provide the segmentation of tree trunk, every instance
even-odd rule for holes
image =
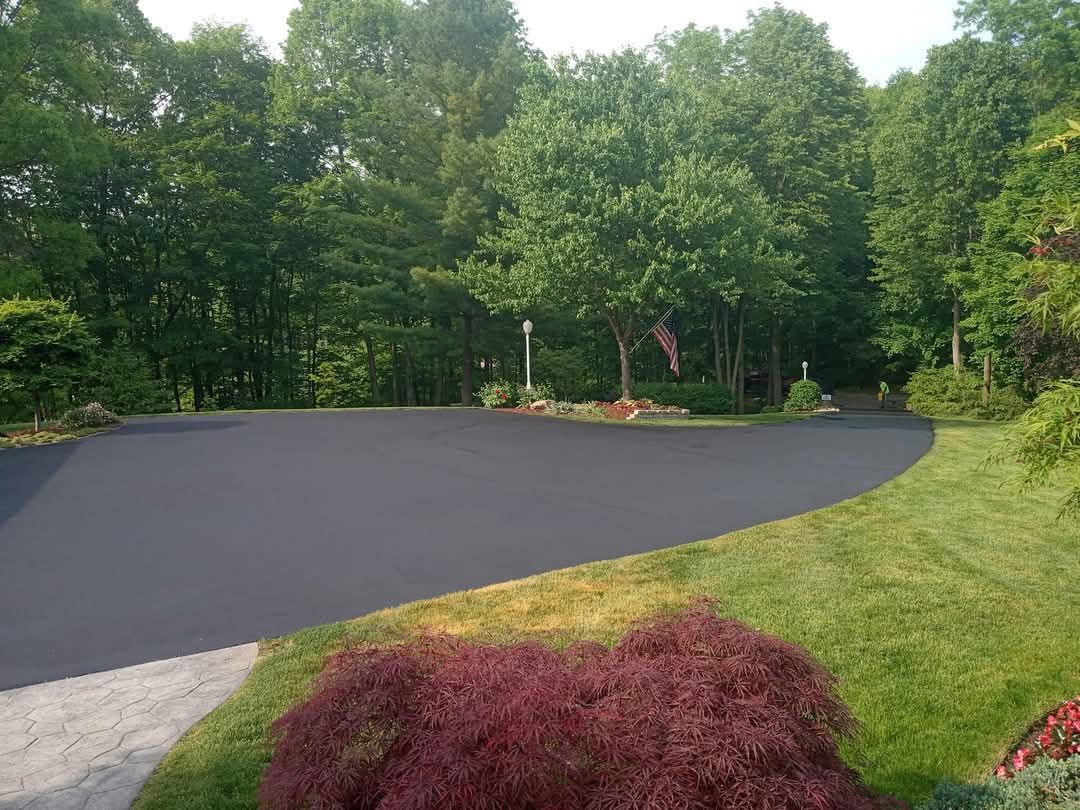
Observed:
[[[621,400],[629,400],[632,396],[631,364],[630,353],[630,341],[632,337],[634,320],[631,316],[626,326],[622,328],[613,315],[608,315],[609,324],[614,334],[619,348]]]
[[[430,404],[440,406],[444,404],[444,378],[443,359],[438,356],[434,358],[433,379],[433,383]]]
[[[745,405],[745,391],[743,367],[744,354],[745,300],[740,298],[737,310],[737,339],[735,357],[733,365],[735,374],[735,406],[737,415],[744,413]]]
[[[618,340],[620,360],[620,375],[621,399],[626,400],[630,400],[632,395],[631,376],[631,368],[629,348],[626,340],[620,337]]]
[[[369,386],[371,394],[372,403],[377,406],[381,404],[381,398],[378,385],[376,360],[373,339],[370,334],[364,334],[364,341],[367,357],[367,363],[369,379]]]
[[[392,375],[392,402],[395,407],[401,406],[401,391],[398,366],[398,347],[396,343],[391,343],[391,357],[392,363],[391,367]]]
[[[730,306],[724,302],[721,310],[723,335],[724,359],[726,378],[728,386],[734,395],[734,370],[732,364],[732,356],[730,342]]]
[[[415,407],[417,403],[415,380],[415,373],[413,360],[411,349],[403,346],[404,363],[405,393],[406,405],[410,407]]]
[[[952,343],[952,361],[954,368],[954,372],[959,375],[962,363],[961,352],[960,321],[961,314],[959,292],[954,289],[953,304],[953,320]]]
[[[983,382],[982,395],[982,403],[985,407],[989,406],[990,400],[992,373],[992,357],[990,352],[986,352],[984,356]]]
[[[204,396],[201,374],[196,366],[192,363],[191,370],[191,375],[193,390],[193,404],[195,412],[200,412],[203,405],[203,394]]]
[[[714,300],[711,305],[711,329],[715,378],[718,384],[724,383],[726,379],[723,372],[722,363],[722,354],[720,330],[720,303]]]
[[[769,371],[768,404],[778,406],[783,404],[783,394],[781,373],[782,330],[779,316],[775,315],[771,318],[770,329],[770,364]]]
[[[181,414],[182,410],[181,397],[179,388],[178,375],[176,368],[174,366],[170,368],[170,373],[173,395],[176,406],[176,412]]]
[[[462,381],[461,400],[464,407],[470,407],[473,403],[473,363],[472,334],[473,319],[471,315],[464,315],[462,330]]]
[[[34,415],[34,433],[39,432],[42,419],[42,407],[40,393],[36,391],[32,395]]]

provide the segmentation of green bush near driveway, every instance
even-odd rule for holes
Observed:
[[[811,380],[801,380],[792,384],[784,404],[784,410],[789,412],[800,411],[812,411],[821,407],[822,392],[819,384]]]
[[[637,398],[652,400],[658,404],[688,409],[694,414],[725,414],[730,412],[733,400],[730,388],[722,384],[698,383],[637,383],[634,387],[634,394]]]
[[[952,366],[919,369],[912,374],[904,390],[910,395],[907,402],[913,412],[926,416],[975,418],[997,420],[1013,420],[1025,411],[1027,405],[1023,399],[1014,389],[991,386],[989,405],[983,405],[983,382],[980,375],[964,370],[957,374]]]

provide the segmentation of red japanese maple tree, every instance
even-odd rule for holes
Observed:
[[[263,807],[366,810],[546,810],[648,808],[816,808],[838,810],[875,807],[874,800],[838,756],[835,740],[854,731],[854,719],[834,693],[835,680],[801,648],[717,615],[709,603],[703,601],[676,615],[657,617],[629,632],[613,649],[585,642],[559,652],[533,641],[512,646],[473,645],[447,636],[427,636],[399,646],[347,650],[332,658],[311,698],[274,723],[275,751],[259,792]]]

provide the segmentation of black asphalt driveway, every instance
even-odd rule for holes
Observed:
[[[431,411],[304,412],[171,417],[137,420],[111,434],[56,446],[0,451],[0,689],[233,645],[329,621],[350,618],[381,607],[585,562],[671,546],[821,507],[874,487],[904,470],[928,449],[933,438],[928,423],[909,415],[827,415],[796,424],[721,429],[603,425],[476,410]]]

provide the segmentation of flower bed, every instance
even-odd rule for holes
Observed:
[[[578,415],[617,421],[623,421],[637,417],[646,418],[661,418],[675,416],[684,417],[690,414],[688,410],[658,404],[646,399],[612,401],[611,402],[597,401],[585,403],[576,403],[548,400],[539,400],[517,410],[533,413],[546,413],[556,415]]]
[[[999,765],[995,772],[999,778],[1008,779],[1041,757],[1047,757],[1058,760],[1080,754],[1080,696],[1064,703],[1034,728],[1012,755]]]

